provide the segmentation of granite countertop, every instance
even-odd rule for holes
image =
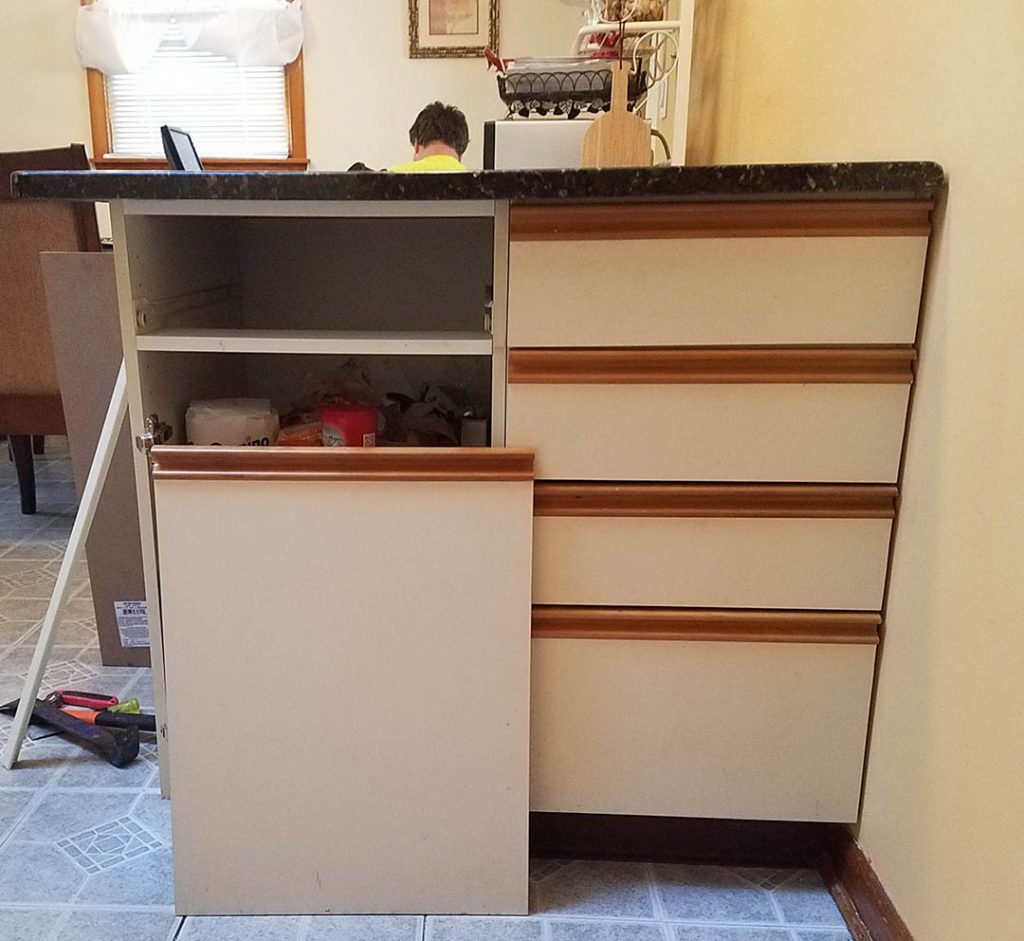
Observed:
[[[621,169],[513,170],[454,173],[312,172],[231,172],[207,173],[128,171],[75,171],[27,172],[14,174],[14,191],[18,197],[100,201],[129,199],[258,200],[505,200],[515,201],[640,199],[703,200],[810,199],[853,200],[929,199],[943,184],[945,174],[938,164],[927,162],[868,162],[860,163],[733,165]]]

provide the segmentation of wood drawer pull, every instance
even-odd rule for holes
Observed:
[[[676,203],[536,205],[514,205],[510,212],[510,235],[512,241],[614,240],[745,237],[868,236],[929,236],[932,201],[897,200],[893,201],[867,201]]]
[[[877,645],[881,617],[874,613],[854,613],[787,611],[743,611],[708,609],[672,609],[554,606],[534,605],[532,619],[532,638],[656,640]]]
[[[894,519],[896,512],[897,487],[888,485],[792,485],[596,483],[538,482],[534,491],[534,516],[549,517],[761,518]]]
[[[442,481],[525,481],[533,479],[534,454],[531,450],[495,448],[302,448],[280,447],[212,448],[161,446],[152,449],[154,479],[233,480],[335,480]]]
[[[913,369],[916,353],[912,347],[879,347],[775,348],[560,348],[512,349],[509,353],[509,382],[515,384],[690,384],[716,383],[752,384],[773,383],[831,383],[910,384],[913,380]]]

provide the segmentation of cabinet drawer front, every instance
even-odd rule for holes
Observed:
[[[712,238],[604,241],[513,241],[510,246],[508,328],[509,344],[521,347],[563,346],[914,343],[928,241],[927,236],[865,236],[861,237]]]
[[[910,386],[900,384],[779,384],[589,385],[567,384],[512,384],[507,391],[507,444],[536,449],[537,478],[572,480],[690,480],[711,481],[894,482],[897,477]]]
[[[881,608],[886,572],[891,521],[887,519],[600,518],[563,516],[535,518],[533,584],[534,602],[541,604],[633,605],[872,610]]]
[[[868,644],[739,643],[692,641],[543,639],[533,640],[531,734],[531,808],[539,811],[849,822],[857,818],[875,648]]]

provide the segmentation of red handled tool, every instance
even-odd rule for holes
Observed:
[[[88,709],[97,710],[105,709],[119,703],[118,697],[95,693],[71,690],[58,690],[47,696],[47,701],[62,705],[81,707]]]
[[[136,758],[139,751],[139,729],[133,726],[126,728],[103,728],[88,724],[80,719],[63,711],[56,703],[45,700],[36,700],[32,713],[32,721],[49,726],[70,737],[80,744],[93,750],[116,767],[123,767]],[[15,714],[19,700],[15,700],[0,707],[0,712],[11,715]]]

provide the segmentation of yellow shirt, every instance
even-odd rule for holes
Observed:
[[[448,155],[439,154],[425,157],[417,161],[396,165],[389,168],[390,172],[402,173],[417,172],[438,172],[467,171],[466,167],[456,158]]]

